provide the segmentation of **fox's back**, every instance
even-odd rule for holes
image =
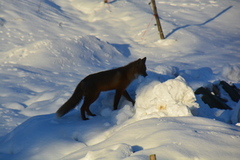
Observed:
[[[125,66],[110,70],[100,72],[92,74],[88,76],[81,81],[84,85],[84,90],[87,91],[87,90],[90,92],[94,91],[98,91],[98,92],[116,89],[119,90],[124,91],[127,87],[138,75],[142,75],[145,76],[147,75],[146,71],[146,67],[145,64],[146,58],[142,58],[144,59],[139,59],[136,61],[132,62]]]
[[[92,74],[83,79],[82,82],[84,82],[86,88],[87,86],[88,90],[90,88],[93,90],[105,91],[110,90],[117,89],[122,86],[120,85],[123,83],[125,83],[124,77],[127,77],[119,67],[118,69],[116,69],[105,71],[100,72]]]

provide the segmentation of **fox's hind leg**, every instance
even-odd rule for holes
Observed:
[[[89,94],[85,96],[83,104],[81,108],[81,115],[83,120],[88,120],[88,118],[86,118],[85,113],[86,111],[88,115],[91,116],[97,116],[91,112],[89,108],[92,103],[97,99],[100,93],[99,92],[94,94]]]

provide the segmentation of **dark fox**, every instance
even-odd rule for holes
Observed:
[[[89,108],[92,103],[98,98],[100,92],[105,91],[112,90],[116,90],[114,100],[113,109],[116,110],[118,106],[119,101],[122,95],[134,105],[135,101],[130,97],[126,89],[130,83],[140,75],[147,77],[145,61],[146,63],[146,56],[145,58],[136,60],[137,61],[132,62],[125,66],[110,70],[104,71],[89,75],[82,80],[77,86],[73,94],[68,101],[61,106],[56,113],[57,117],[61,117],[77,106],[84,96],[84,101],[81,110],[81,115],[83,120],[88,120],[85,115],[85,111],[89,116],[97,116],[91,112]]]

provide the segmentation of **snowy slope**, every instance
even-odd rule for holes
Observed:
[[[228,104],[233,110],[212,109],[202,102],[199,96],[195,97],[194,92],[199,86],[207,86],[220,80],[224,80],[240,87],[240,24],[239,20],[240,10],[240,2],[236,0],[217,1],[199,0],[156,0],[159,14],[166,39],[160,41],[150,6],[146,0],[110,0],[108,5],[99,0],[2,0],[0,4],[0,96],[0,159],[115,159],[148,159],[149,154],[156,154],[158,159],[238,159],[240,155],[237,149],[240,144],[239,112],[240,104],[229,100]],[[90,121],[82,121],[79,115],[79,106],[62,118],[57,119],[54,113],[70,96],[81,79],[92,73],[125,65],[132,61],[142,57],[147,57],[148,78],[139,77],[128,88],[129,94],[137,99],[134,107],[122,97],[118,111],[112,111],[114,92],[112,91],[102,93],[97,101],[91,105],[91,110],[98,116],[90,117]]]

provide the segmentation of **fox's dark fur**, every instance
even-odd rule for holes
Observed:
[[[92,103],[97,99],[101,91],[116,90],[113,107],[114,105],[114,110],[116,110],[120,99],[122,95],[128,100],[132,102],[134,106],[135,101],[131,98],[126,90],[126,89],[131,82],[140,75],[145,76],[143,77],[147,76],[145,63],[146,61],[146,56],[145,58],[136,60],[137,61],[132,62],[125,66],[110,70],[100,72],[93,74],[90,75],[86,77],[79,83],[70,99],[61,106],[56,113],[57,117],[61,117],[76,107],[83,97],[84,97],[84,101],[82,106],[81,109],[81,115],[83,120],[87,120],[86,116],[85,115],[85,111],[88,115],[92,116],[96,115],[92,113],[89,108]]]

